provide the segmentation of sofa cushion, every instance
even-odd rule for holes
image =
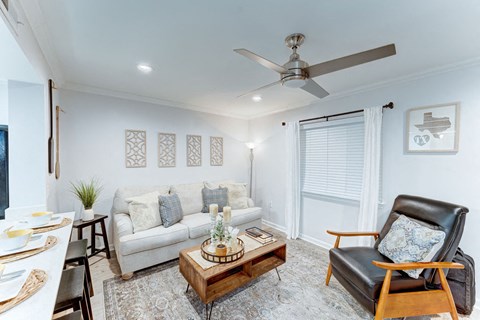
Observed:
[[[181,202],[184,215],[192,214],[201,212],[203,207],[202,190],[204,186],[203,183],[195,183],[193,184],[185,184],[173,185],[171,188],[170,193],[174,194],[173,193],[177,194]]]
[[[202,190],[203,203],[203,207],[202,212],[204,213],[208,213],[210,204],[218,204],[218,212],[223,212],[223,207],[228,205],[228,189],[226,188],[218,188],[212,189],[205,187]]]
[[[155,191],[157,191],[161,194],[168,194],[171,186],[153,186],[151,187],[123,187],[116,190],[111,211],[112,214],[123,213],[129,213],[128,207],[128,203],[126,201],[127,198],[133,197],[141,195]]]
[[[180,223],[188,227],[189,233],[189,237],[192,239],[208,235],[210,234],[211,224],[210,215],[203,213],[198,213],[184,216]]]
[[[120,247],[120,254],[124,256],[139,252],[146,251],[170,245],[188,240],[188,229],[185,225],[177,223],[168,228],[161,226],[156,227],[140,232],[124,236],[119,239]]]
[[[128,198],[126,200],[128,203],[129,214],[131,218],[134,232],[139,232],[145,230],[161,225],[162,223],[160,216],[158,200],[159,195],[158,191],[154,191],[140,196]]]
[[[183,212],[181,203],[177,194],[173,194],[171,195],[160,195],[157,200],[160,210],[160,215],[162,219],[164,227],[167,228],[180,221],[183,217]]]
[[[227,179],[227,180],[209,181],[205,181],[204,184],[205,187],[212,189],[219,188],[221,184],[222,185],[234,183],[236,182],[232,179]]]
[[[236,226],[254,221],[254,220],[261,219],[262,217],[262,209],[259,207],[253,207],[251,208],[232,210],[232,220],[231,224],[232,226]]]
[[[446,233],[440,230],[435,230],[421,225],[401,214],[398,219],[393,223],[390,230],[379,244],[378,251],[396,263],[419,262],[430,262],[437,252],[443,245]],[[404,270],[410,277],[417,279],[423,270],[423,269]]]
[[[223,184],[219,186],[228,188],[228,201],[233,210],[238,209],[243,209],[248,208],[248,199],[246,185],[245,183],[226,183],[228,184]]]
[[[335,277],[342,277],[361,292],[367,297],[372,300],[379,297],[380,292],[386,272],[386,270],[377,267],[372,264],[373,260],[384,262],[393,262],[381,254],[375,248],[365,247],[345,247],[343,248],[335,248],[331,249],[329,254],[331,263],[334,268],[334,273]],[[397,292],[414,289],[419,290],[425,289],[425,279],[421,277],[414,279],[409,277],[403,273],[393,270],[391,283],[390,292]]]

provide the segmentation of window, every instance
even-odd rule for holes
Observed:
[[[307,193],[334,197],[352,200],[360,200],[362,185],[364,142],[364,127],[363,116],[345,119],[303,125],[300,132],[301,146],[301,174],[302,192]]]
[[[0,124],[0,219],[4,219],[5,215],[5,209],[9,207],[9,197],[8,193],[9,189],[8,180],[8,127]]]

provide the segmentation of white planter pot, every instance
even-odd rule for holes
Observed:
[[[93,209],[84,209],[83,214],[82,220],[85,221],[93,220],[94,218],[94,213]]]

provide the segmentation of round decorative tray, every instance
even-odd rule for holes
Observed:
[[[208,248],[211,243],[211,237],[202,243],[201,248],[201,254],[203,258],[211,262],[220,263],[227,263],[235,261],[243,257],[244,253],[244,243],[241,239],[237,238],[237,251],[235,252],[228,251],[227,254],[223,256],[219,256],[212,252],[208,251]]]

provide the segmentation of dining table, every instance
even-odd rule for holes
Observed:
[[[18,270],[27,269],[25,270],[39,269],[46,272],[47,279],[44,285],[35,293],[27,299],[10,309],[0,314],[0,320],[17,320],[30,319],[43,320],[52,319],[55,303],[64,265],[64,263],[72,228],[72,223],[54,230],[49,231],[42,233],[48,236],[55,236],[58,242],[52,247],[35,255],[18,260],[6,263],[6,267],[10,270]],[[13,220],[0,220],[0,228],[1,232],[16,222]],[[60,217],[69,218],[73,223],[75,212],[59,213]]]

